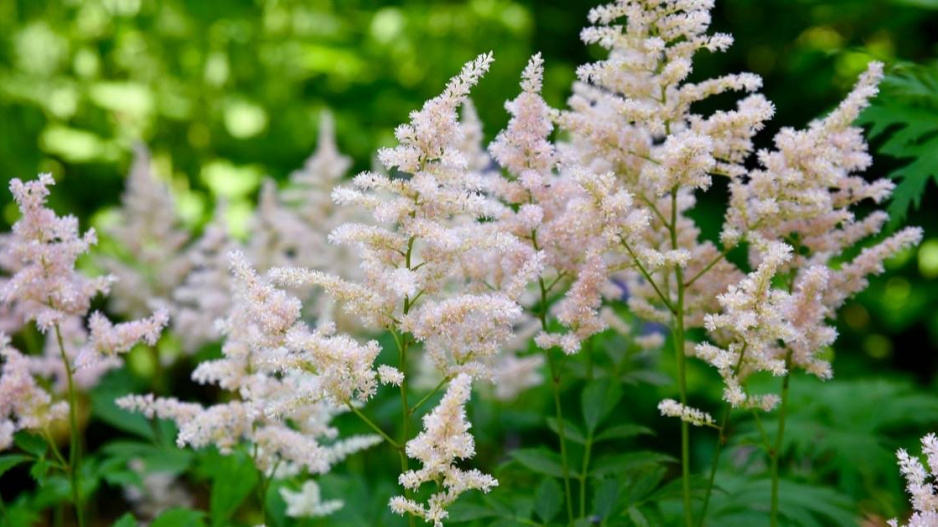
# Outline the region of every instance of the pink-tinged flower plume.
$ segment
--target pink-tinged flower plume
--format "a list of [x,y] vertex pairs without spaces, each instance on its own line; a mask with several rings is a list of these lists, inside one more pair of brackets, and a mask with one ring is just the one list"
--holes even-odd
[[494,478],[477,470],[463,470],[456,465],[459,461],[469,459],[475,455],[474,439],[469,432],[471,425],[466,419],[464,406],[471,396],[471,376],[461,374],[454,379],[437,407],[423,418],[424,430],[405,445],[408,457],[421,461],[421,468],[403,473],[398,480],[406,489],[417,490],[423,483],[436,482],[438,490],[430,496],[426,506],[402,496],[392,498],[390,504],[391,510],[399,514],[412,514],[437,527],[441,527],[449,514],[446,509],[455,502],[462,493],[472,490],[480,490],[486,493],[499,484]]

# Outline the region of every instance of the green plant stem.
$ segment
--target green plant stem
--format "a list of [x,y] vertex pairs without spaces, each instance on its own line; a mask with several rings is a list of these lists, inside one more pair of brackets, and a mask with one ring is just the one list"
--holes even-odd
[[[412,412],[408,402],[407,389],[408,378],[407,369],[407,354],[410,343],[407,333],[402,333],[399,339],[395,338],[398,345],[399,355],[399,369],[404,374],[400,387],[400,393],[402,416],[401,437],[398,443],[398,450],[401,463],[402,474],[409,471],[409,461],[405,448],[410,436],[410,424]],[[412,259],[416,237],[411,236],[408,240],[405,256],[405,265],[408,270],[413,270]],[[402,315],[406,316],[409,312],[417,298],[412,299],[408,296],[404,296]],[[411,514],[407,514],[410,527],[416,527],[416,518]],[[413,500],[413,491],[405,487],[405,497]]]
[[[551,374],[551,383],[558,426],[557,431],[560,445],[562,470],[564,485],[566,506],[569,524],[573,524],[574,519],[570,478],[570,472],[567,451],[565,430],[560,393],[560,372],[555,359],[549,348],[546,352]],[[538,282],[540,293],[540,303],[538,313],[538,317],[543,331],[547,332],[548,328],[547,320],[548,304],[548,289],[542,276],[538,276]],[[532,230],[531,235],[532,245],[535,251],[539,251],[536,230]]]
[[790,378],[792,351],[788,350],[785,361],[786,373],[783,380],[778,428],[775,445],[771,453],[771,470],[772,482],[770,523],[771,527],[778,527],[779,497],[779,460],[784,436],[787,413],[787,408],[789,396]]
[[[705,521],[710,499],[711,497],[720,456],[722,451],[722,448],[726,441],[726,437],[731,409],[731,405],[727,402],[724,403],[723,415],[719,429],[718,441],[715,451],[708,483],[704,498],[699,520],[698,525],[702,527]],[[734,376],[738,376],[748,348],[748,343],[744,343],[733,371]],[[758,421],[758,416],[756,413],[756,418]]]
[[573,514],[572,495],[570,481],[570,474],[565,437],[564,423],[560,393],[560,383],[559,370],[553,355],[548,349],[547,354],[550,368],[555,408],[558,424],[558,431],[561,453],[562,470],[564,482],[568,517],[570,523],[572,524],[574,519]]
[[441,390],[443,386],[452,379],[448,376],[442,379],[435,388],[422,398],[416,403],[408,409],[409,415],[413,415],[417,410],[431,398]]
[[586,500],[587,478],[593,441],[593,431],[589,430],[586,438],[584,455],[580,477],[580,492],[579,515],[582,519],[586,517]]
[[729,404],[724,407],[724,413],[721,422],[719,435],[717,444],[715,448],[711,469],[698,522],[698,526],[701,527],[705,524],[706,515],[711,497],[720,456],[726,439],[724,435],[728,425],[730,410]]
[[359,417],[362,421],[378,434],[396,450],[401,450],[402,446],[398,442],[393,439],[376,424],[350,402],[347,402],[347,405],[353,413]]
[[[673,334],[674,348],[678,369],[678,380],[681,402],[682,406],[687,404],[686,370],[686,358],[684,350],[685,331],[684,324],[684,312],[685,288],[683,270],[678,265],[675,269],[677,296],[676,302],[672,303],[674,318],[674,329]],[[685,526],[693,527],[693,522],[691,506],[690,473],[689,424],[681,420],[681,451],[682,483]],[[668,227],[670,234],[672,248],[676,250],[678,246],[677,237],[677,187],[671,191],[671,221]]]
[[61,357],[66,374],[69,405],[70,429],[70,445],[68,471],[71,482],[71,487],[78,527],[84,527],[85,523],[80,487],[80,468],[81,464],[80,437],[78,414],[78,398],[73,377],[73,371],[66,352],[60,330],[59,325],[55,324],[54,328]]

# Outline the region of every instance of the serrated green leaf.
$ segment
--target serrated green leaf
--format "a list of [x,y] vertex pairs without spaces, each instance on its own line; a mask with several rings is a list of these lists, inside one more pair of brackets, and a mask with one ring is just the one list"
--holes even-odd
[[615,439],[625,439],[635,437],[641,435],[655,435],[652,430],[644,426],[629,424],[622,424],[613,426],[602,431],[594,437],[594,442],[598,442]]
[[600,518],[609,518],[616,507],[620,497],[620,484],[618,480],[610,477],[609,479],[601,480],[595,492],[593,508],[596,515]]
[[885,139],[878,152],[900,159],[912,159],[909,163],[891,173],[890,177],[898,181],[889,206],[890,226],[894,227],[903,221],[910,209],[919,207],[922,195],[929,180],[938,182],[938,65],[910,65],[906,64],[893,69],[881,83],[881,94],[862,114],[858,122],[870,126],[869,134],[871,138],[881,138]]
[[532,448],[530,449],[521,449],[515,450],[510,453],[510,457],[526,468],[536,473],[542,474],[559,478],[563,478],[563,468],[558,455],[544,448]]
[[482,505],[457,502],[448,508],[449,515],[448,522],[455,523],[465,522],[497,517],[499,513],[492,509]]
[[[582,431],[575,425],[564,418],[564,436],[566,440],[581,444],[586,444],[586,438]],[[548,417],[546,420],[549,428],[559,436],[560,432],[559,422],[556,417]]]
[[651,527],[647,519],[643,513],[636,507],[632,506],[627,509],[627,514],[637,527]]
[[48,445],[45,439],[40,436],[23,431],[18,431],[14,437],[14,442],[17,447],[26,452],[36,457],[43,457],[46,453],[48,449]]
[[212,483],[210,499],[210,516],[212,525],[217,526],[225,525],[257,485],[258,479],[257,469],[247,455],[241,452],[234,452],[229,455],[220,455],[209,458],[211,463]]
[[638,470],[642,470],[658,466],[665,463],[672,463],[676,461],[672,456],[655,452],[647,451],[639,451],[613,456],[608,456],[598,459],[595,464],[595,468],[590,470],[590,476],[597,479],[603,479],[607,477],[617,477],[623,474],[628,474]]
[[607,379],[589,382],[581,394],[581,402],[584,421],[588,432],[594,431],[602,420],[615,408],[622,396],[622,389],[620,384],[614,383]]
[[560,512],[564,502],[563,490],[558,482],[553,479],[544,479],[535,494],[534,511],[537,516],[545,524],[549,524]]

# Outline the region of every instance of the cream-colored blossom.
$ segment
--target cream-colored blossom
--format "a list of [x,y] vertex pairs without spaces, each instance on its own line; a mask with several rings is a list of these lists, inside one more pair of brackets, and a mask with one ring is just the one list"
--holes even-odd
[[499,484],[496,479],[477,470],[466,470],[458,467],[457,462],[475,456],[474,438],[468,432],[471,425],[466,419],[464,406],[470,398],[472,378],[468,375],[460,373],[451,383],[438,406],[423,418],[424,430],[405,445],[408,457],[421,461],[421,468],[400,474],[399,482],[404,488],[416,490],[424,483],[433,482],[437,483],[437,491],[430,496],[425,506],[411,499],[398,496],[391,499],[390,508],[398,514],[411,514],[421,518],[437,527],[441,527],[448,516],[447,508],[463,493],[470,490],[480,490],[486,493]]

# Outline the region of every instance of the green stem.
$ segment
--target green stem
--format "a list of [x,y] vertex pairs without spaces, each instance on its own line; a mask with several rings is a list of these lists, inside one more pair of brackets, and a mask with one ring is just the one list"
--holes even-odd
[[774,448],[771,454],[771,471],[772,479],[770,523],[771,527],[778,527],[779,497],[779,460],[784,436],[787,412],[787,407],[789,396],[790,376],[792,352],[790,349],[785,358],[786,373],[783,380],[779,421],[779,425]]
[[448,376],[442,379],[434,389],[422,398],[416,403],[408,409],[408,414],[412,415],[424,404],[431,398],[441,390],[442,388],[451,378]]
[[[674,320],[674,349],[678,367],[678,379],[680,395],[682,405],[687,405],[686,368],[686,358],[684,350],[685,333],[684,322],[684,305],[685,287],[682,267],[677,266],[675,269],[677,293],[677,299],[673,306]],[[682,420],[681,425],[681,447],[682,483],[685,525],[689,527],[693,526],[691,505],[690,476],[689,423]],[[671,221],[669,227],[672,248],[676,250],[678,246],[677,237],[677,188],[671,191]]]
[[84,527],[85,523],[80,487],[80,467],[81,463],[79,422],[78,417],[78,398],[73,376],[73,372],[65,348],[59,325],[55,324],[54,328],[61,357],[66,374],[69,405],[70,431],[70,445],[68,471],[71,481],[71,487],[78,527]]
[[362,421],[378,434],[396,450],[401,450],[402,446],[387,434],[376,424],[350,402],[348,402],[347,405],[353,413],[359,417]]
[[719,461],[723,446],[726,440],[724,435],[727,428],[730,412],[730,407],[726,404],[720,427],[720,431],[712,462],[711,469],[700,515],[698,525],[700,527],[704,525],[709,504],[713,489]]
[[[731,405],[725,401],[721,424],[719,428],[718,442],[715,451],[708,483],[703,502],[698,525],[702,527],[705,521],[710,499],[711,497],[720,456],[726,440],[727,429],[731,410]],[[733,371],[733,376],[738,376],[748,348],[748,343],[744,343]],[[757,420],[759,415],[756,415]]]
[[589,430],[586,438],[584,455],[580,477],[580,518],[586,518],[586,499],[587,479],[593,440],[593,431]]
[[554,401],[558,425],[558,431],[561,453],[562,470],[564,482],[568,519],[572,525],[574,519],[573,514],[572,495],[570,481],[570,474],[566,444],[564,423],[560,393],[560,382],[559,371],[553,355],[550,350],[546,350],[550,366]]
[[[569,466],[567,453],[565,429],[560,394],[560,372],[550,348],[546,352],[551,372],[551,383],[558,426],[558,434],[561,452],[562,469],[564,484],[568,521],[571,525],[574,520]],[[543,331],[547,332],[548,328],[547,320],[548,306],[548,289],[542,276],[538,276],[538,282],[541,298],[538,312],[538,316]],[[539,251],[536,230],[532,230],[531,235],[532,245],[535,251]]]

